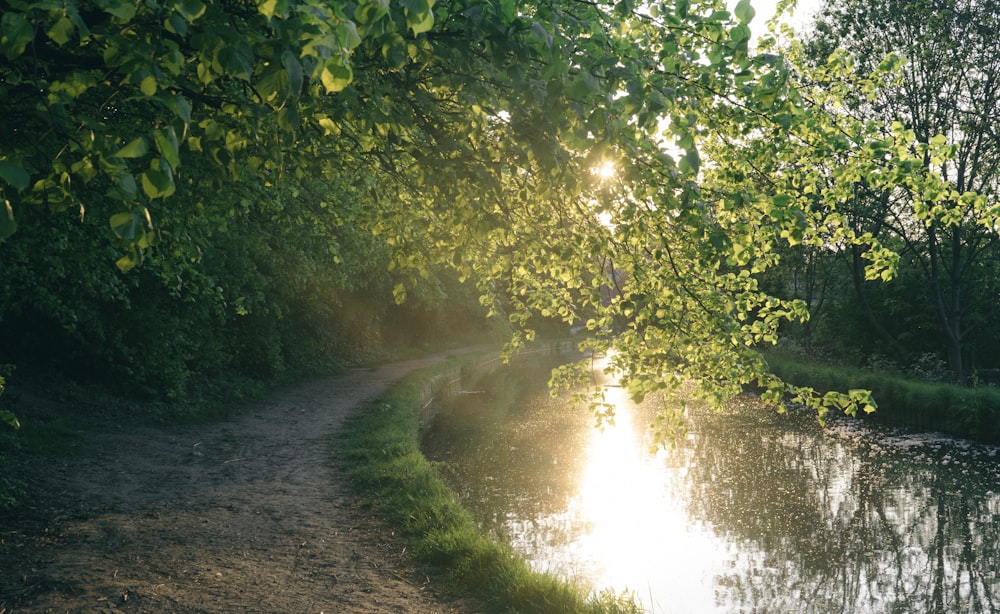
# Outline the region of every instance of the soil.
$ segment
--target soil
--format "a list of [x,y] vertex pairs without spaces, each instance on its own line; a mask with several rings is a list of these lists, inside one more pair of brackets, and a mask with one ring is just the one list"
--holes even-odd
[[281,391],[227,421],[206,425],[124,427],[84,433],[80,452],[59,459],[39,458],[31,468],[32,505],[2,519],[0,530],[0,614],[19,612],[249,612],[318,613],[386,612],[427,613],[480,611],[476,603],[447,597],[415,569],[399,539],[357,497],[331,457],[331,438],[351,413],[412,370],[446,358],[440,355],[368,369],[359,369]]

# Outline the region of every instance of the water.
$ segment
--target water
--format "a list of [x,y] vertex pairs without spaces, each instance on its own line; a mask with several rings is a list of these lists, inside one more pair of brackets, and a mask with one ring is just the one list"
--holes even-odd
[[928,434],[876,427],[853,420],[834,420],[824,429],[805,411],[777,415],[750,398],[737,399],[719,414],[695,407],[688,411],[688,435],[673,448],[652,453],[645,427],[655,407],[633,405],[617,387],[608,394],[617,412],[616,426],[597,431],[588,412],[563,398],[550,398],[544,386],[544,370],[496,374],[483,394],[463,395],[440,413],[424,442],[426,456],[437,461],[485,529],[510,543],[536,567],[595,589],[631,590],[648,612],[1000,612],[1000,453],[997,448]]

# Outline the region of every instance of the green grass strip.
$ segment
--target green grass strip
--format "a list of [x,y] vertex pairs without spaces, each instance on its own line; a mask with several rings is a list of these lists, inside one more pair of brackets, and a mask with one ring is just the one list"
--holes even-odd
[[425,384],[436,374],[455,367],[460,361],[452,362],[416,373],[368,404],[346,424],[335,445],[335,456],[349,472],[357,492],[376,509],[390,525],[397,528],[418,565],[436,578],[442,588],[452,594],[477,598],[492,612],[547,613],[641,613],[631,596],[606,592],[587,598],[588,588],[570,584],[552,576],[535,571],[506,544],[496,543],[487,537],[429,461],[421,453],[419,445],[421,394]]
[[768,361],[775,374],[793,384],[812,387],[822,392],[858,388],[871,390],[879,409],[870,417],[878,421],[930,430],[991,443],[1000,443],[1000,389],[989,386],[969,387],[946,383],[915,380],[894,372],[881,372],[868,369],[812,363],[799,357],[788,357],[775,353],[767,354]]

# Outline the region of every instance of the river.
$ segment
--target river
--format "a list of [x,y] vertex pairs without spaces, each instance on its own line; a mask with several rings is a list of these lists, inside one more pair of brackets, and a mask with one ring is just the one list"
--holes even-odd
[[546,370],[524,365],[490,375],[441,409],[423,440],[425,455],[439,463],[452,485],[488,532],[508,542],[534,566],[594,590],[632,591],[647,612],[819,612],[1000,612],[1000,449],[951,438],[840,418],[820,427],[811,413],[792,410],[780,415],[750,397],[737,398],[718,413],[690,404],[686,418],[688,432],[671,447],[653,449],[646,427],[656,407],[652,402],[636,407],[620,388],[609,388],[608,400],[616,406],[615,424],[599,431],[587,409],[549,395],[544,385]]

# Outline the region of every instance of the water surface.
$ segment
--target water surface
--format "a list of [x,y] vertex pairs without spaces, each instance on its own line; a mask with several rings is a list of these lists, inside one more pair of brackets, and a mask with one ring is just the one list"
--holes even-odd
[[462,395],[441,411],[423,443],[428,457],[441,462],[455,489],[487,530],[508,541],[536,567],[595,589],[631,590],[649,612],[988,612],[1000,610],[1000,459],[997,448],[945,437],[876,427],[853,420],[836,420],[822,429],[806,411],[775,414],[750,397],[738,399],[719,413],[693,407],[688,411],[688,434],[671,449],[652,451],[645,427],[655,407],[633,405],[619,387],[608,390],[617,414],[615,425],[598,431],[589,412],[564,398],[550,398],[544,385],[545,369],[522,367],[519,372],[499,372],[479,385],[483,393]]

